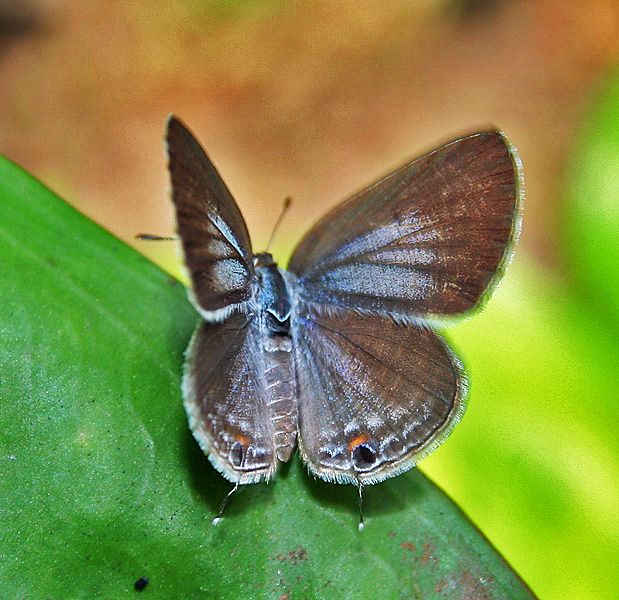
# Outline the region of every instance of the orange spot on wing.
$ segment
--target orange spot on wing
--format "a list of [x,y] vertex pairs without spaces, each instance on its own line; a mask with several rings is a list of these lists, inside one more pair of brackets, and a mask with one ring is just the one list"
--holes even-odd
[[248,437],[242,434],[237,434],[236,433],[235,438],[242,446],[246,448],[248,445],[249,447],[250,440]]
[[368,441],[369,440],[369,436],[365,434],[359,434],[350,440],[348,444],[348,450],[351,451],[359,445],[364,443]]

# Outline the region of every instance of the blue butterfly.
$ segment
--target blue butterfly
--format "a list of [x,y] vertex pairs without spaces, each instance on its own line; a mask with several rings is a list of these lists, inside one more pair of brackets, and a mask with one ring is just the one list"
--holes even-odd
[[246,225],[234,199],[197,140],[176,117],[169,118],[166,139],[178,230],[191,280],[190,297],[202,318],[189,345],[183,385],[184,402],[193,434],[217,470],[237,485],[272,479],[279,463],[288,461],[297,445],[308,470],[323,480],[361,485],[379,482],[407,470],[443,442],[464,412],[467,382],[461,363],[434,328],[443,319],[472,311],[485,300],[509,258],[518,230],[522,188],[519,157],[500,131],[480,132],[454,141],[406,165],[350,198],[322,218],[299,243],[286,270],[279,268],[269,253],[253,254]]

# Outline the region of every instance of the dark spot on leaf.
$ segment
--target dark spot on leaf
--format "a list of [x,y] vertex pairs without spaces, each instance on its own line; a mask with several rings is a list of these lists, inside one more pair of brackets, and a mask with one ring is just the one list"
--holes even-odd
[[387,535],[391,538],[395,537],[396,534],[395,531],[389,531]]
[[401,547],[411,552],[415,552],[416,551],[416,547],[413,543],[409,542],[405,542],[401,544]]
[[466,599],[473,598],[477,600],[493,600],[495,597],[490,587],[494,582],[494,577],[490,576],[485,577],[474,573],[467,569],[460,573],[453,573],[446,578],[438,581],[435,586],[435,591],[448,597],[457,592],[460,598]]
[[149,579],[145,577],[141,577],[135,581],[134,584],[134,589],[137,591],[141,591],[148,585],[149,581]]
[[433,554],[434,548],[431,543],[427,542],[423,544],[423,549],[424,551],[420,559],[421,563],[425,565],[426,564],[431,561],[434,563],[437,562],[437,558]]
[[276,559],[282,562],[289,562],[295,565],[300,562],[307,560],[308,554],[305,548],[299,546],[298,548],[285,554],[280,554],[276,555]]
[[288,593],[283,593],[279,598],[279,600],[289,600],[290,598],[290,594]]
[[458,582],[462,591],[462,596],[468,598],[475,598],[481,600],[492,600],[494,596],[488,588],[488,584],[493,583],[494,579],[491,577],[485,578],[473,575],[470,570],[465,570],[459,577]]

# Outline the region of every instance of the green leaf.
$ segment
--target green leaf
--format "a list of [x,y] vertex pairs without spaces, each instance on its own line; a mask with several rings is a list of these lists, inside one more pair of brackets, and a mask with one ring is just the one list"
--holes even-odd
[[531,593],[459,509],[418,470],[365,491],[366,530],[357,531],[357,489],[311,480],[297,460],[283,468],[274,483],[246,487],[235,497],[218,527],[210,523],[229,486],[211,467],[188,431],[179,388],[183,352],[197,319],[180,284],[54,196],[51,192],[8,161],[0,159],[0,361],[2,365],[0,387],[0,588],[5,598],[116,598],[133,593],[133,583],[142,576],[149,579],[145,598],[372,598],[472,598],[530,598]]
[[598,312],[598,318],[619,329],[619,67],[610,74],[583,131],[574,155],[570,170],[565,228],[566,234],[566,249],[573,267],[573,273],[580,287],[579,292],[584,299],[589,300],[592,308]]
[[443,449],[424,461],[420,466],[460,504],[541,598],[610,600],[617,598],[614,573],[619,562],[619,457],[617,386],[618,347],[615,337],[591,318],[591,312],[564,282],[551,276],[520,252],[485,311],[448,332],[470,373],[471,392],[466,414]]

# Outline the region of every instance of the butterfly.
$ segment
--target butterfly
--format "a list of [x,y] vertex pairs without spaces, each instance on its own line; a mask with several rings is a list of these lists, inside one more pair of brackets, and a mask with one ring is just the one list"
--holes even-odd
[[279,268],[269,253],[253,253],[245,221],[233,197],[198,141],[180,120],[171,115],[167,124],[166,141],[177,227],[191,283],[189,297],[202,317],[187,349],[182,391],[192,433],[216,469],[236,486],[272,479],[280,462],[289,461],[296,446],[311,474],[328,481],[361,485],[377,483],[409,469],[443,442],[463,414],[468,383],[461,363],[435,328],[443,321],[475,310],[486,300],[509,259],[518,231],[522,192],[521,163],[515,150],[501,131],[485,131],[457,139],[409,163],[343,202],[314,225],[298,244],[286,270]]

